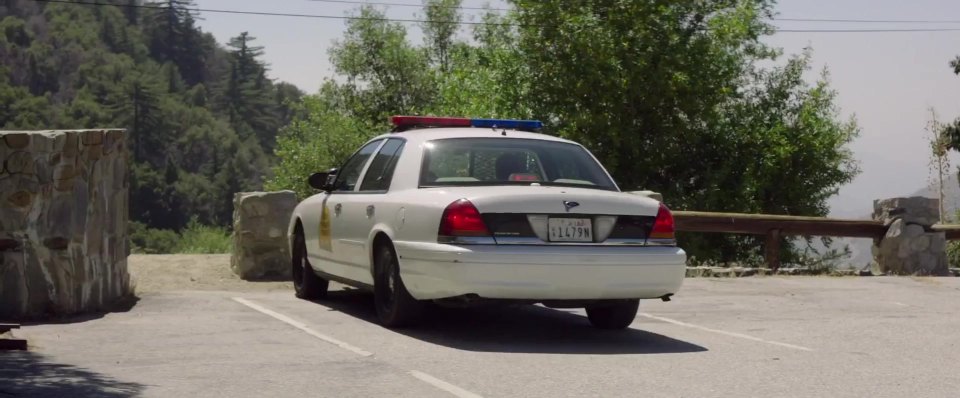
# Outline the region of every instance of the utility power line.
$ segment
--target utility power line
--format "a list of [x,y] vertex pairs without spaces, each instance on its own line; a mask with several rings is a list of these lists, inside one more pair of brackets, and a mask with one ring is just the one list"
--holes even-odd
[[[776,21],[799,22],[847,23],[900,23],[923,24],[959,24],[960,20],[893,20],[871,19],[844,19],[822,18],[785,18],[775,17],[771,19]],[[424,9],[426,6],[422,4],[401,3],[376,1],[350,0],[305,0],[312,2],[358,5],[387,6],[418,8]],[[509,8],[493,8],[462,6],[447,6],[437,5],[436,7],[448,9],[490,11],[512,11],[515,9]]]
[[[369,1],[331,0],[306,0],[311,2],[334,3],[342,4],[361,5],[386,6],[406,7],[417,8],[425,8],[427,7],[421,4],[397,3],[389,2]],[[493,11],[512,11],[512,9],[506,8],[489,8],[481,7],[459,6],[446,6],[438,5],[439,8],[465,10],[477,10],[484,11],[488,10]]]
[[[326,19],[355,20],[367,20],[412,23],[431,23],[471,25],[512,26],[538,26],[536,25],[531,25],[512,23],[479,22],[467,21],[438,21],[415,19],[391,18],[347,16],[342,16],[298,13],[263,12],[255,11],[246,11],[223,9],[214,9],[192,8],[193,11],[209,13],[264,16],[309,18]],[[111,6],[129,8],[164,10],[169,7],[144,4],[139,5],[131,4],[111,4],[80,0],[30,0],[30,1],[42,3],[50,3],[67,4],[89,6]]]
[[[214,9],[194,8],[193,10],[198,12],[224,14],[307,18],[324,19],[355,20],[367,20],[408,23],[429,23],[473,25],[533,27],[544,27],[539,25],[512,23],[482,22],[466,21],[440,21],[415,19],[376,17],[343,16],[314,14],[247,11],[224,9]],[[915,32],[951,32],[960,31],[960,28],[906,28],[902,29],[776,29],[776,33],[892,33]],[[111,4],[80,0],[29,0],[34,2],[67,4],[89,6],[111,6],[133,8],[163,10],[168,7],[145,4],[138,5],[132,4]],[[346,2],[349,0],[336,0],[340,2]],[[830,20],[838,23],[842,20]],[[944,20],[937,23],[949,23]],[[823,23],[828,20],[818,20]]]

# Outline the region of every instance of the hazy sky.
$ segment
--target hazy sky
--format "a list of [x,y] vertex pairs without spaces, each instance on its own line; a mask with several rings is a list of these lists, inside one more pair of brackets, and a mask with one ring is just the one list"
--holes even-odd
[[[845,116],[855,116],[861,128],[861,136],[850,146],[863,171],[854,182],[843,188],[830,202],[835,216],[862,217],[872,212],[872,199],[909,194],[926,185],[930,175],[928,150],[924,128],[929,119],[929,108],[935,108],[944,122],[960,116],[960,78],[952,74],[947,63],[960,53],[960,31],[952,32],[870,33],[779,33],[765,40],[770,44],[783,48],[786,54],[799,53],[806,46],[812,47],[815,69],[829,68],[833,88],[839,92],[838,103]],[[341,36],[345,26],[345,20],[202,13],[201,27],[223,42],[243,31],[249,31],[265,49],[265,57],[271,68],[271,77],[293,83],[309,93],[315,91],[323,79],[331,75],[327,51],[333,41]],[[960,2],[948,0],[782,0],[776,8],[781,18],[902,20],[931,20],[960,19]],[[344,16],[356,5],[328,3],[305,0],[196,0],[200,8]],[[852,24],[776,21],[782,29],[863,29],[960,28],[960,24]],[[413,7],[390,7],[387,15],[398,18],[412,18],[421,10]],[[482,6],[488,2],[482,0],[464,0],[464,6]],[[420,4],[418,0],[389,0],[393,3]],[[416,29],[411,29],[411,40],[419,41],[421,37]],[[955,173],[959,157],[952,156],[951,172]],[[502,1],[490,1],[494,7],[503,7]]]

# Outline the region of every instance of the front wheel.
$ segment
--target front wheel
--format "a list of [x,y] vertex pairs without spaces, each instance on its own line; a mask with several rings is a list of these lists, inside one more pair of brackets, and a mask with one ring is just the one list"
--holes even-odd
[[314,271],[308,260],[303,234],[296,234],[294,240],[292,262],[292,277],[295,290],[295,297],[308,300],[325,298],[328,292],[329,282],[325,279],[320,278]]
[[587,307],[586,310],[589,320],[593,326],[602,329],[623,329],[628,327],[634,320],[638,311],[639,299],[633,299],[631,300],[620,300],[602,303]]
[[407,290],[400,276],[398,259],[392,248],[387,244],[382,244],[377,247],[374,265],[374,295],[376,310],[380,322],[384,327],[397,328],[412,325],[420,319],[424,311],[425,304],[413,298]]

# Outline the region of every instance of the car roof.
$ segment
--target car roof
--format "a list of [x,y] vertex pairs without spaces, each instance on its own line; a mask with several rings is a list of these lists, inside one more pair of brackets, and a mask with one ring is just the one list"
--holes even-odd
[[[424,142],[438,139],[457,138],[497,138],[520,139],[533,139],[547,141],[559,142],[580,145],[575,142],[557,137],[544,134],[507,129],[506,130],[500,129],[465,127],[459,127],[455,128],[434,128],[414,129],[401,132],[383,134],[369,141],[385,138],[396,137],[407,139],[408,143],[420,145]],[[505,135],[501,132],[506,131]]]

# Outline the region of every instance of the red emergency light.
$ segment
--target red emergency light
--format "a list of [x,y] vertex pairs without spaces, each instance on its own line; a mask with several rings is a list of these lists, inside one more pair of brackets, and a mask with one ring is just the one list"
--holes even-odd
[[436,127],[471,127],[471,119],[466,118],[446,117],[404,116],[393,116],[391,119],[392,124],[396,127],[413,126]]

